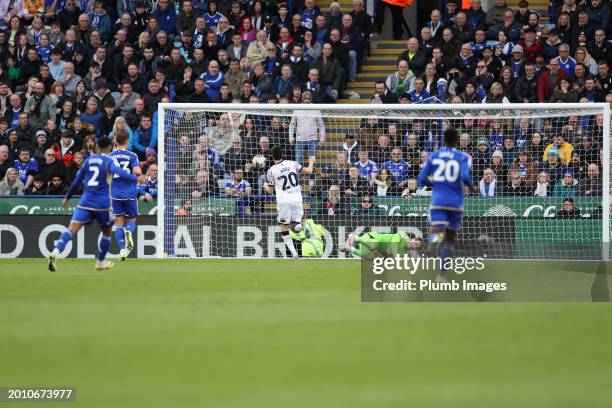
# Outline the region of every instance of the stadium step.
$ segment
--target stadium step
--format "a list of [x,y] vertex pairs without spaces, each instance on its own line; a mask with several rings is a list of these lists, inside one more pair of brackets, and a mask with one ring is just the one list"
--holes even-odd
[[390,55],[394,57],[395,59],[404,49],[405,48],[398,49],[392,48],[386,49],[388,48],[377,48],[371,50],[371,54],[374,56],[385,55]]
[[387,74],[396,70],[396,66],[394,65],[364,65],[362,68],[362,73],[369,73],[374,72],[379,73],[383,73]]
[[375,82],[371,80],[370,81],[362,82],[350,82],[347,89],[354,90],[359,93],[360,90],[369,90],[373,91],[374,89]]
[[375,41],[372,45],[372,49],[376,48],[377,49],[389,49],[400,50],[398,54],[402,51],[406,49],[406,41],[402,40],[398,41],[394,40],[378,40],[380,41]]

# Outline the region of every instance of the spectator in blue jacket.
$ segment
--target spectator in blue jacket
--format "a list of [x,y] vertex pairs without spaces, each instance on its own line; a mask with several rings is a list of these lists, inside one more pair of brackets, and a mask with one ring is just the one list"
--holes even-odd
[[140,160],[145,160],[146,156],[146,152],[148,148],[157,149],[157,133],[153,131],[151,116],[150,114],[146,113],[140,117],[140,125],[135,132],[132,145],[132,149],[138,156]]
[[165,32],[173,39],[176,25],[176,20],[177,16],[174,8],[169,6],[169,0],[159,0],[157,7],[154,11],[153,15],[158,21],[160,30]]
[[213,102],[219,102],[220,96],[220,89],[224,82],[224,78],[223,74],[219,70],[219,65],[217,61],[214,60],[209,62],[208,71],[202,74],[201,77],[205,82],[205,91],[209,99]]
[[110,40],[111,27],[112,23],[110,17],[106,11],[103,3],[101,0],[97,0],[94,4],[94,9],[89,14],[90,23],[91,27],[100,32],[101,38],[104,43]]
[[286,97],[290,97],[293,87],[295,83],[295,79],[290,65],[287,64],[282,66],[280,70],[281,74],[274,82],[272,89],[272,91],[276,96],[277,98]]

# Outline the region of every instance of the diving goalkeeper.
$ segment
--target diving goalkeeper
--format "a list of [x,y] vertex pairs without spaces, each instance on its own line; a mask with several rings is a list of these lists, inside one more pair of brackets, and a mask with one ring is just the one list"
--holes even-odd
[[346,243],[339,246],[339,251],[349,253],[366,258],[392,256],[405,254],[407,251],[419,249],[423,243],[423,239],[419,238],[412,238],[406,231],[399,231],[396,233],[386,233],[370,232],[357,236],[350,234]]

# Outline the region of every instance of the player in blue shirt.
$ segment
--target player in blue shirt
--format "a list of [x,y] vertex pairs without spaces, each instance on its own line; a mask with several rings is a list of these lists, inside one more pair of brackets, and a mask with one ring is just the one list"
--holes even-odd
[[[138,214],[138,188],[137,183],[123,179],[118,175],[114,175],[111,187],[111,193],[113,212],[115,219],[115,237],[120,249],[120,259],[124,262],[133,248],[133,237],[136,227],[136,218]],[[141,176],[142,174],[138,157],[135,153],[128,150],[129,137],[126,132],[118,131],[115,136],[116,149],[109,155],[115,158],[122,169],[137,176]]]
[[57,270],[57,259],[73,237],[82,227],[96,220],[101,227],[103,235],[100,241],[96,265],[96,270],[110,269],[113,265],[112,261],[104,260],[111,244],[112,225],[114,221],[111,214],[110,187],[113,173],[121,178],[133,182],[139,180],[136,176],[121,169],[115,158],[108,156],[112,149],[112,141],[107,137],[101,137],[97,142],[100,153],[94,154],[87,158],[78,172],[64,199],[62,204],[65,209],[68,205],[68,201],[79,186],[84,183],[84,192],[74,212],[69,228],[65,231],[61,235],[48,259],[48,269],[53,272]]
[[[440,244],[439,253],[440,258],[444,259],[453,257],[456,238],[456,232],[461,226],[464,197],[463,184],[467,185],[471,191],[476,191],[471,176],[471,158],[468,154],[457,149],[459,138],[458,132],[452,128],[444,130],[444,147],[432,153],[428,158],[419,175],[419,181],[422,186],[431,186],[433,190],[429,212],[430,234],[428,240],[431,246]],[[441,268],[436,281],[445,281],[445,269]]]

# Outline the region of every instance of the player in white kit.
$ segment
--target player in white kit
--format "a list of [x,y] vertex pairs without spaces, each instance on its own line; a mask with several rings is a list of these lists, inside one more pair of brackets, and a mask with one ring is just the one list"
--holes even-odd
[[299,258],[289,233],[290,228],[295,232],[301,231],[301,223],[304,211],[302,198],[301,187],[299,181],[299,173],[306,174],[312,174],[315,161],[315,156],[309,157],[309,165],[305,167],[294,161],[283,159],[283,153],[281,146],[274,146],[272,149],[272,157],[275,164],[267,171],[267,181],[263,184],[269,195],[275,192],[277,205],[278,219],[283,239],[287,247],[290,251],[294,260]]

